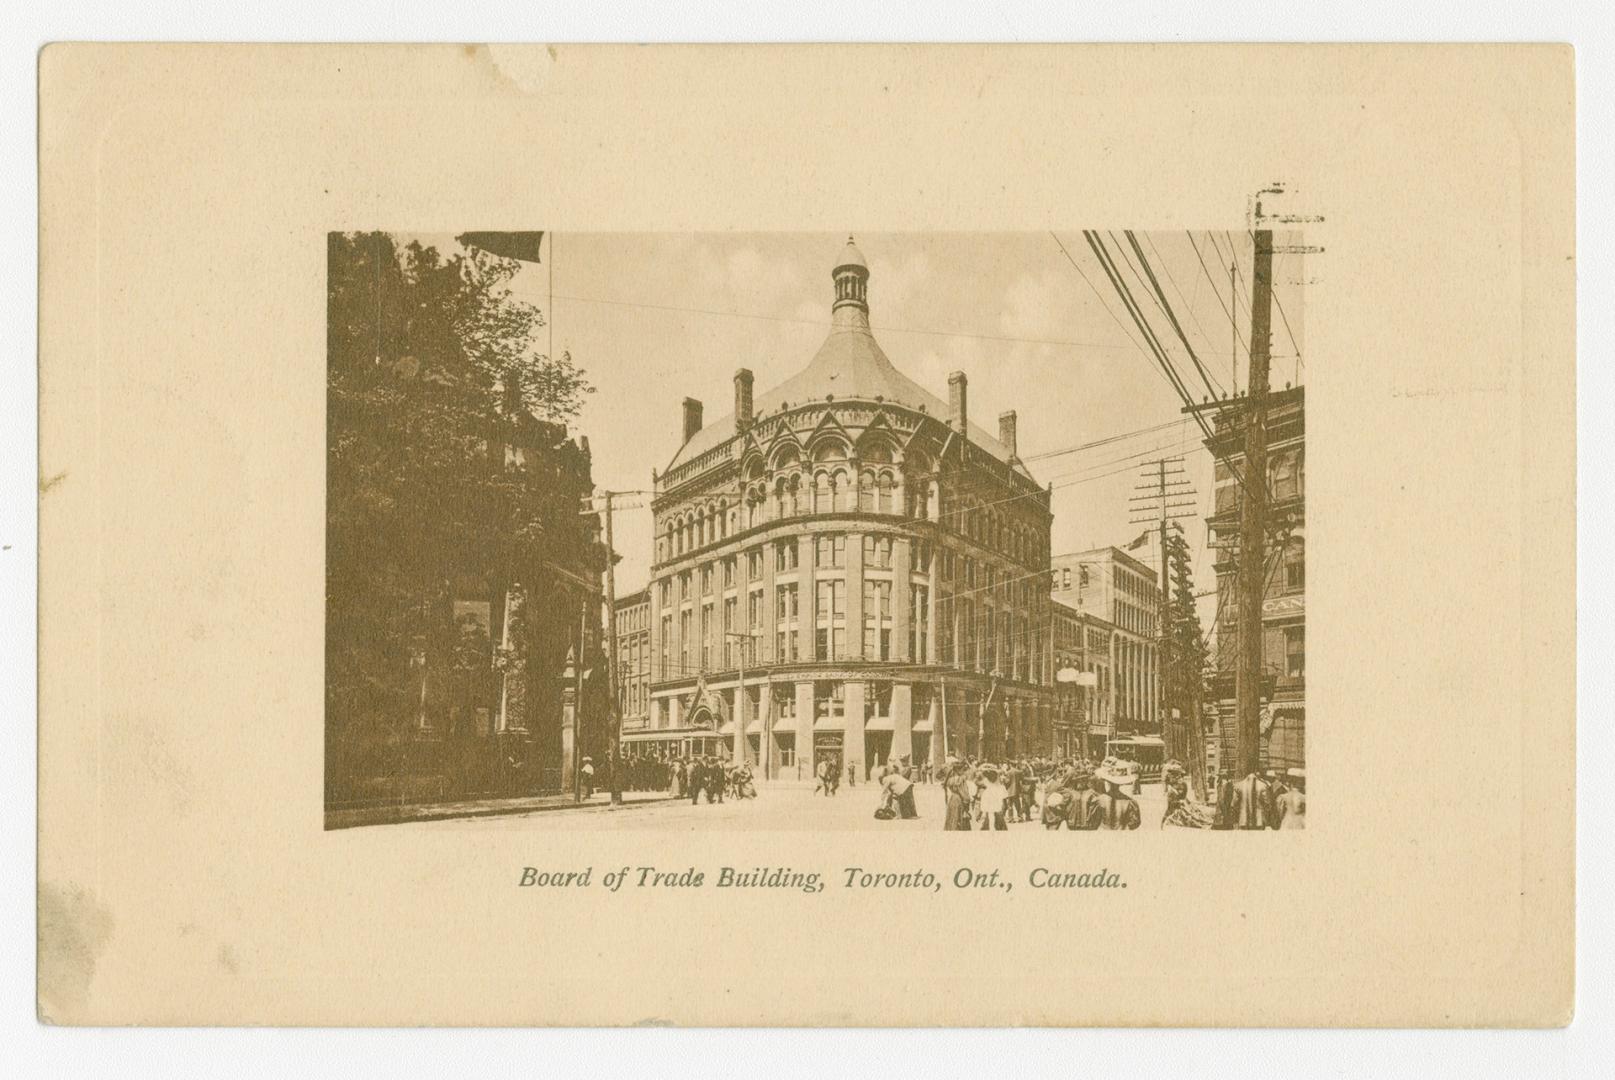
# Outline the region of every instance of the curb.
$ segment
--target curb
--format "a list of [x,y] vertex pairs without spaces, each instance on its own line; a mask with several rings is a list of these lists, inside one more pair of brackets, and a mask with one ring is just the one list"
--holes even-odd
[[[361,820],[338,824],[325,823],[326,832],[381,825],[417,823],[472,818],[569,811],[610,811],[614,806],[608,801],[599,803],[549,804],[522,806],[481,807],[462,811],[399,816],[393,815],[373,820]],[[673,796],[628,800],[617,806],[615,810],[625,810],[679,800]]]

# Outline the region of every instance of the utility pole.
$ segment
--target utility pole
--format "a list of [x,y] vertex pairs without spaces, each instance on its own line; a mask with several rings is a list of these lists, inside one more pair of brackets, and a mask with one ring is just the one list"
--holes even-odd
[[[1232,374],[1231,383],[1237,393],[1238,379],[1238,364],[1239,342],[1237,318],[1230,318],[1232,342],[1231,367]],[[1229,308],[1230,312],[1237,314],[1237,294],[1236,290],[1237,272],[1237,262],[1231,260],[1229,271],[1230,275],[1230,291]]]
[[642,501],[619,507],[613,500],[619,495],[644,495],[644,491],[601,491],[596,496],[603,499],[603,510],[595,511],[592,497],[585,497],[579,513],[584,516],[604,514],[604,542],[606,549],[606,593],[608,645],[605,649],[610,703],[607,723],[609,742],[610,797],[612,805],[620,805],[622,801],[619,762],[621,754],[621,697],[619,643],[617,632],[616,596],[614,567],[617,557],[613,541],[613,511],[618,508],[628,509],[642,507]]
[[1134,514],[1132,524],[1150,524],[1158,526],[1160,553],[1160,587],[1157,606],[1156,705],[1162,733],[1165,758],[1183,761],[1186,755],[1193,756],[1194,747],[1187,741],[1193,734],[1180,731],[1170,716],[1173,702],[1169,693],[1176,658],[1171,652],[1171,584],[1169,572],[1169,532],[1173,519],[1195,516],[1197,492],[1185,475],[1184,458],[1166,457],[1143,463],[1140,477],[1147,482],[1135,486],[1135,491],[1147,493],[1133,496],[1130,500]]
[[[746,685],[745,678],[746,650],[756,636],[749,632],[727,632],[724,638],[740,640],[734,728],[732,748],[732,761],[737,767],[746,763],[748,741],[745,728]],[[771,734],[763,731],[760,735],[760,742],[771,738]],[[771,758],[770,746],[762,746],[763,751]],[[768,766],[765,757],[764,774],[768,779]]]
[[1245,430],[1238,581],[1239,653],[1235,672],[1236,740],[1236,778],[1260,771],[1259,716],[1263,655],[1262,605],[1265,585],[1267,494],[1267,443],[1266,420],[1270,350],[1272,230],[1259,228],[1253,231],[1254,253],[1251,287],[1251,321],[1248,387],[1244,412]]
[[609,645],[606,651],[610,705],[608,724],[610,744],[610,803],[619,806],[622,802],[620,767],[621,745],[621,693],[618,652],[620,645],[617,630],[616,596],[614,567],[616,556],[613,541],[613,492],[607,491],[604,496],[607,602],[607,630]]

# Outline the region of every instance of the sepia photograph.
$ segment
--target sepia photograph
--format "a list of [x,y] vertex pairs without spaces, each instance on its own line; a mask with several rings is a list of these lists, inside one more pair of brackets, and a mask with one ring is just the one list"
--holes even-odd
[[899,234],[333,233],[328,239],[325,826],[400,824],[433,828],[731,830],[1304,829],[1306,815],[1304,298],[1321,249],[1307,246],[1291,198],[1278,188],[1261,193],[1246,223],[1218,230]]
[[[477,45],[53,45],[38,54],[40,259],[36,1013],[42,1025],[750,1028],[1566,1026],[1576,1018],[1577,821],[1576,56],[1567,45]],[[791,1062],[918,1066],[904,1043],[877,1057],[827,1048]]]

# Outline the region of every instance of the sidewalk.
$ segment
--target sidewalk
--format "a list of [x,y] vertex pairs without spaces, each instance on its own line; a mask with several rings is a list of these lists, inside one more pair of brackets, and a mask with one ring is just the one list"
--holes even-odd
[[[325,812],[325,830],[332,830],[374,825],[556,811],[597,812],[611,810],[609,793],[597,791],[589,800],[580,804],[570,795],[550,795],[500,799],[471,800],[454,802],[378,806]],[[621,809],[636,808],[671,801],[674,797],[665,792],[623,792]]]

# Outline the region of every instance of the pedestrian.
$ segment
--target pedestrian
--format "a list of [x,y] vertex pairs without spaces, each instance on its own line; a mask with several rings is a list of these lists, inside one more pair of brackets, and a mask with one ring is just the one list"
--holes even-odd
[[847,780],[850,787],[855,785],[855,779],[856,761],[848,761],[846,768]]
[[1102,827],[1109,830],[1137,830],[1141,825],[1141,815],[1137,804],[1123,789],[1132,775],[1112,763],[1101,768],[1094,776],[1104,781],[1107,791],[1094,802]]
[[1241,830],[1260,830],[1278,827],[1276,808],[1273,801],[1272,786],[1253,771],[1241,779],[1230,784],[1221,807],[1224,818],[1224,827]]
[[591,797],[594,791],[594,776],[595,772],[591,757],[584,756],[580,772],[581,798],[586,801]]
[[698,758],[691,758],[687,774],[687,783],[692,806],[697,805],[706,783],[704,760]]
[[1280,830],[1305,829],[1305,810],[1306,806],[1304,769],[1292,768],[1286,772],[1287,790],[1277,799],[1277,812]]
[[982,770],[982,784],[979,797],[982,820],[982,828],[997,831],[1007,831],[1006,812],[1009,795],[1008,789],[1000,782],[998,770],[992,767],[988,767]]
[[724,802],[724,793],[728,778],[726,768],[719,759],[713,758],[708,769],[708,799],[709,805],[714,802],[720,803]]
[[918,817],[913,790],[913,782],[899,770],[887,767],[881,780],[881,784],[886,793],[889,806],[897,812],[897,816],[903,819],[913,819]]
[[940,775],[945,797],[944,831],[968,831],[970,827],[968,814],[970,797],[966,772],[957,759],[950,756],[942,768]]
[[813,794],[817,796],[822,790],[826,796],[830,794],[827,774],[828,762],[821,758],[815,765],[815,771],[816,782]]
[[840,760],[832,757],[827,763],[827,794],[833,796],[838,792],[840,783],[841,769]]

